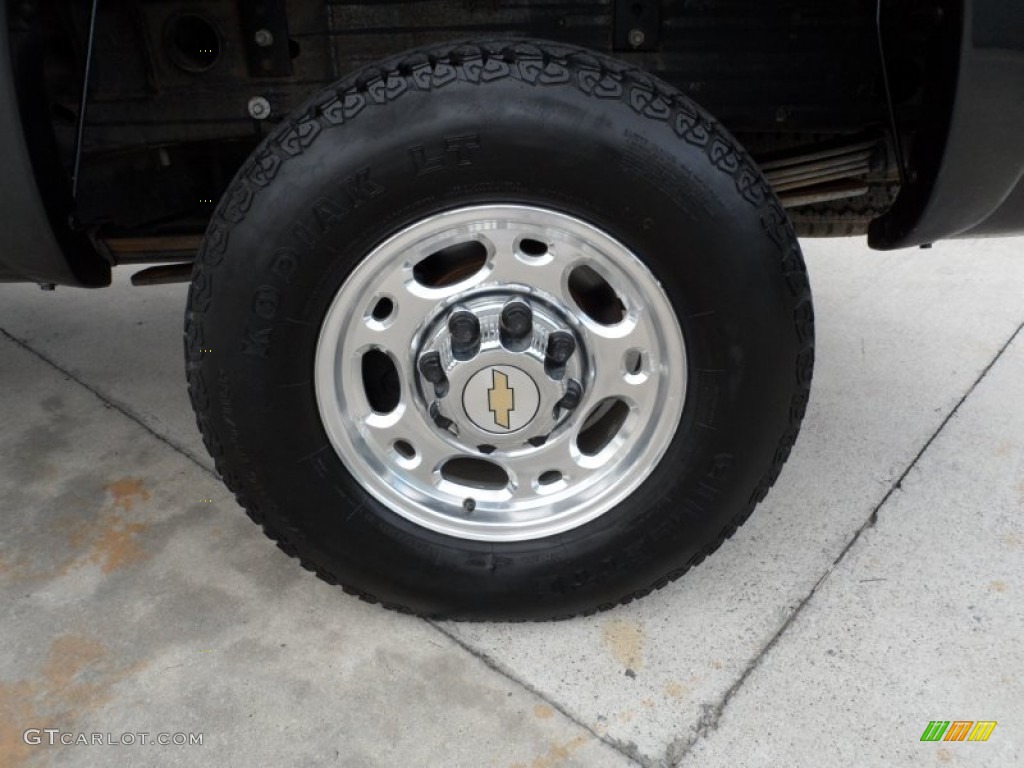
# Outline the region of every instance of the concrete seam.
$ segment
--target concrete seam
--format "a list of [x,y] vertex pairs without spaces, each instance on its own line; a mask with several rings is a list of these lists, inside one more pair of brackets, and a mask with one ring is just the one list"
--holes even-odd
[[856,531],[837,556],[772,636],[768,642],[750,662],[717,704],[705,704],[701,715],[693,732],[689,737],[677,739],[670,743],[658,766],[678,766],[696,744],[710,732],[717,729],[725,709],[735,695],[774,647],[828,578],[851,550],[863,533],[877,523],[879,511],[889,500],[895,491],[902,489],[902,483],[944,429],[1022,331],[1024,323],[1020,323],[1010,336],[928,438],[910,462],[876,505],[867,519]]
[[642,754],[634,743],[625,743],[597,732],[588,724],[561,704],[538,689],[527,681],[519,678],[509,669],[487,654],[475,648],[433,620],[425,620],[431,627],[462,649],[476,658],[487,667],[543,701],[570,721],[602,743],[619,753],[631,762],[644,768],[660,768],[659,764]]
[[0,333],[17,346],[34,356],[89,392],[102,402],[106,406],[118,412],[136,424],[159,441],[197,466],[209,475],[220,481],[220,477],[216,473],[204,465],[193,453],[162,435],[146,424],[142,417],[123,404],[115,401],[81,379],[74,374],[31,346],[28,342],[13,335],[1,327]]

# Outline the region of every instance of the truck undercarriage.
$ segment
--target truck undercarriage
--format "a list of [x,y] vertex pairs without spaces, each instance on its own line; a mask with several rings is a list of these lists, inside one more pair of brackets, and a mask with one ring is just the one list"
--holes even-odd
[[[78,259],[89,260],[93,248],[107,264],[189,260],[224,189],[252,149],[313,92],[347,73],[412,46],[462,39],[517,37],[547,39],[611,54],[666,79],[715,115],[759,162],[802,236],[858,235],[890,207],[905,173],[913,176],[920,135],[940,123],[951,96],[935,86],[957,40],[956,10],[940,2],[891,3],[882,15],[873,0],[759,2],[755,0],[652,2],[427,1],[358,3],[123,0],[96,4],[94,28],[90,4],[40,0],[20,4],[10,15],[18,97],[47,207],[92,245],[79,247]],[[151,271],[140,280],[185,279],[188,269]],[[73,200],[66,190],[78,164]],[[82,91],[87,61],[90,81]]]

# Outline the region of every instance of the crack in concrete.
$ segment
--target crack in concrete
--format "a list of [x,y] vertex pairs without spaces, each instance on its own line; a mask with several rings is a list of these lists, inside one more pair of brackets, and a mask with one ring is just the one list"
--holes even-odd
[[726,692],[720,701],[714,704],[703,704],[701,716],[688,736],[673,740],[668,746],[662,758],[657,762],[658,768],[672,768],[679,765],[696,744],[710,732],[718,729],[720,721],[729,703],[786,632],[824,583],[855,545],[863,533],[876,525],[880,509],[885,505],[895,492],[902,489],[902,483],[937,438],[1024,328],[1022,322],[1011,335],[929,437],[904,470],[875,506],[867,519],[857,530],[841,551],[776,631],[768,642],[746,667],[742,673]]

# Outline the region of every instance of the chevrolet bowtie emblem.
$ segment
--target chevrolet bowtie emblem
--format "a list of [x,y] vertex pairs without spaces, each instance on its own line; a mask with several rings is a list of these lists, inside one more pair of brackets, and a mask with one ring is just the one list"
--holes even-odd
[[494,423],[506,429],[511,429],[510,415],[515,410],[514,399],[514,390],[509,387],[508,375],[492,368],[492,386],[488,391],[488,408],[493,415]]

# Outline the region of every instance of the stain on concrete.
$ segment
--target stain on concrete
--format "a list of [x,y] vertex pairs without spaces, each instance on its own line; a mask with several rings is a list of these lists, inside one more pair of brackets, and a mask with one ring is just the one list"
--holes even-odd
[[[148,501],[149,493],[138,479],[120,480],[102,487],[108,498],[94,513],[88,510],[98,506],[100,482],[86,478],[78,478],[73,484],[74,488],[51,499],[37,511],[37,532],[19,551],[0,554],[0,583],[54,580],[91,565],[98,566],[103,573],[107,574],[146,559],[150,554],[141,544],[141,536],[149,526],[127,514],[138,503]],[[52,514],[49,510],[60,510],[60,514]]]
[[643,631],[636,623],[621,619],[609,620],[604,626],[602,634],[603,642],[615,659],[629,671],[639,670],[643,665],[643,650],[645,639]]
[[[23,681],[14,682],[0,681],[0,747],[4,756],[5,765],[15,768],[26,765],[33,756],[33,747],[24,743],[22,735],[26,729],[42,722],[31,700],[33,689],[30,683]],[[38,727],[48,727],[46,724]]]
[[146,558],[148,554],[140,545],[138,537],[148,527],[144,524],[126,520],[123,516],[111,511],[105,511],[92,523],[78,526],[71,535],[70,541],[73,547],[83,553],[65,567],[64,573],[88,564],[98,565],[105,574],[138,562]]
[[70,544],[76,552],[74,560],[65,567],[62,574],[87,565],[97,565],[105,575],[143,560],[149,555],[140,543],[139,537],[147,528],[146,524],[130,519],[123,514],[133,511],[136,504],[148,502],[150,493],[138,478],[123,478],[107,484],[103,488],[109,495],[109,503],[91,522],[81,521],[71,529]]
[[546,753],[535,758],[529,763],[515,763],[509,768],[554,768],[565,763],[573,754],[586,744],[590,737],[586,735],[580,735],[570,741],[552,744]]
[[64,634],[52,642],[42,662],[34,673],[19,680],[0,680],[0,744],[3,748],[4,764],[7,768],[19,768],[36,761],[48,747],[25,744],[22,738],[25,729],[57,727],[64,731],[72,731],[84,716],[102,706],[112,697],[114,686],[142,669],[146,663],[120,660],[103,644],[90,637],[74,634]]
[[992,591],[1003,593],[1007,590],[1007,586],[1005,582],[1001,580],[995,580],[989,583],[989,589]]
[[150,494],[139,479],[133,478],[125,478],[111,483],[105,486],[105,490],[112,496],[112,507],[128,512],[133,510],[136,501],[143,502],[148,501]]
[[[1021,536],[1015,533],[1007,533],[1002,537],[1002,541],[1005,546],[1010,549],[1019,549],[1024,548],[1024,537]],[[1024,497],[1024,482],[1021,485],[1021,493],[1023,499]]]
[[[9,456],[8,475],[24,485],[32,485],[41,480],[45,480],[54,465],[59,463],[52,460],[55,455],[66,453],[69,449],[67,438],[72,426],[66,423],[58,425],[55,418],[51,424],[36,424],[23,431],[14,441]],[[65,414],[61,414],[61,420],[65,420]]]
[[[79,673],[91,667],[103,658],[107,652],[107,648],[94,639],[82,636],[65,635],[54,640],[42,668],[42,678],[50,691],[65,692],[65,700],[74,699],[74,694],[83,692],[82,688],[69,688]],[[72,694],[70,698],[67,694]]]
[[7,585],[20,583],[37,577],[39,569],[35,568],[24,553],[13,556],[0,556],[0,585]]
[[549,706],[542,704],[536,704],[533,709],[534,714],[537,718],[544,719],[551,719],[554,715],[554,710]]
[[680,683],[672,681],[665,685],[664,690],[665,694],[670,698],[676,699],[680,699],[684,697],[688,691],[688,688]]

